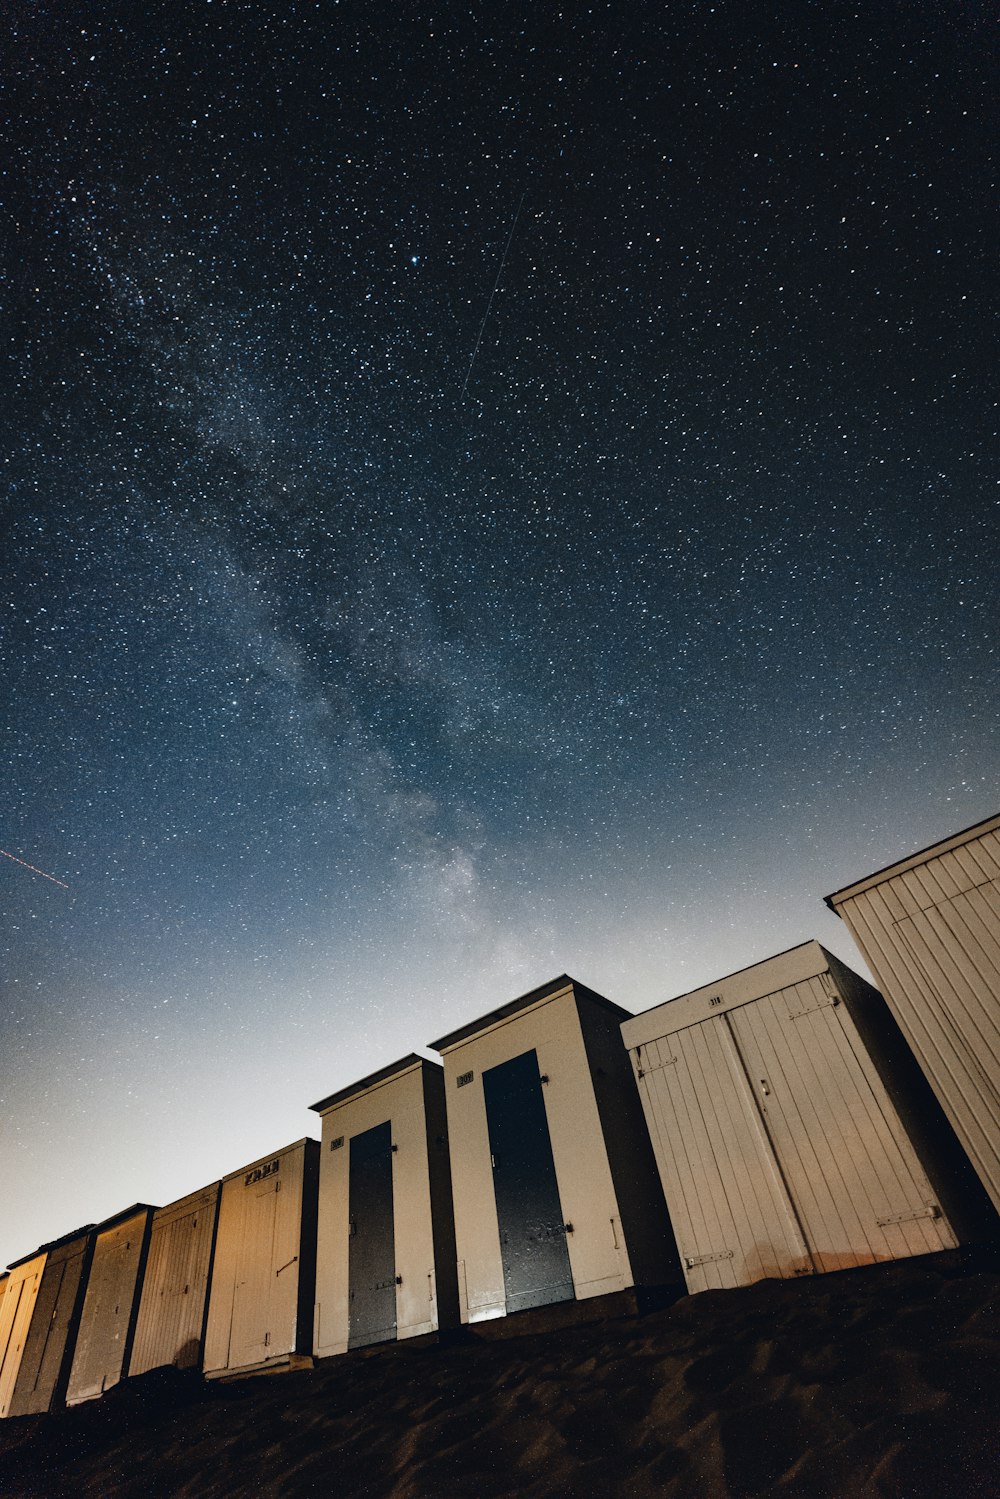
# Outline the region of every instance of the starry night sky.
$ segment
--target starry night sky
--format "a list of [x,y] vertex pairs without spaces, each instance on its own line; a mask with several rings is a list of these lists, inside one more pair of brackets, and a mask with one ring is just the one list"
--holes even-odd
[[586,6],[197,0],[10,0],[3,194],[11,251],[4,283],[1,689],[5,720],[0,846],[71,888],[0,859],[2,1262],[138,1198],[162,1203],[317,1127],[308,1103],[564,970],[636,1011],[814,935],[859,965],[848,934],[822,904],[822,894],[996,810],[997,519],[992,313],[996,242],[992,6],[947,0]]

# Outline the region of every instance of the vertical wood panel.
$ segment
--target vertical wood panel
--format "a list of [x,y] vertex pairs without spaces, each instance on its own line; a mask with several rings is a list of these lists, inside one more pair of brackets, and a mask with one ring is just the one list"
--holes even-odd
[[[824,951],[812,943],[718,982],[719,993],[711,985],[627,1023],[643,1053],[641,1091],[663,1184],[691,1290],[773,1276],[826,1271],[953,1247],[956,1241],[880,1073],[867,1048]],[[784,986],[763,993],[769,970],[786,978]],[[667,1033],[653,1041],[654,1017],[661,1014]],[[915,909],[916,893],[911,884],[908,907]],[[871,1030],[871,1043],[880,1045],[878,1028]]]
[[210,1378],[263,1365],[280,1365],[299,1350],[300,1295],[306,1295],[312,1305],[314,1286],[311,1258],[315,1245],[307,1246],[304,1235],[308,1152],[317,1152],[315,1142],[306,1139],[227,1177],[222,1183],[205,1342],[204,1371]]
[[1000,1039],[996,1018],[1000,997],[1000,972],[992,971],[989,957],[979,943],[971,956],[967,920],[981,920],[985,909],[988,921],[999,893],[992,889],[982,894],[979,912],[954,910],[961,900],[968,904],[969,896],[958,898],[947,911],[937,907],[897,924],[897,932],[918,963],[924,980],[922,998],[938,1017],[943,1039],[939,1064],[928,1076],[995,1205],[1000,1209]]
[[[959,1101],[967,1085],[967,1067],[956,1052],[953,1027],[913,949],[906,944],[901,933],[901,922],[892,918],[891,904],[884,899],[885,886],[879,886],[844,907],[843,915],[921,1067],[932,1085],[956,1129],[961,1113]],[[952,1099],[951,1105],[945,1104],[946,1096]]]
[[843,1221],[842,1193],[830,1193],[828,1178],[837,1175],[828,1144],[829,1121],[823,1100],[802,1076],[803,1058],[797,1045],[793,1048],[774,1017],[773,1002],[766,997],[730,1017],[752,1079],[756,1100],[763,1113],[794,1203],[811,1247],[826,1254],[828,1244],[845,1245],[851,1234]]
[[4,1293],[0,1307],[0,1418],[8,1415],[16,1381],[29,1331],[45,1261],[44,1253],[12,1269],[3,1288]]
[[864,880],[830,898],[861,947],[940,1102],[993,1201],[1000,1210],[1000,864],[1000,831],[994,819],[980,830],[972,829],[882,872],[868,885]]
[[218,1183],[158,1210],[154,1217],[129,1373],[134,1376],[160,1366],[196,1367],[202,1360],[202,1336],[219,1191]]
[[278,1198],[278,1180],[272,1180],[244,1189],[242,1231],[238,1254],[233,1300],[230,1367],[239,1367],[262,1361],[269,1356],[272,1311],[271,1304],[272,1282],[276,1277],[277,1265],[275,1250]]
[[62,1396],[78,1320],[91,1246],[89,1234],[83,1234],[48,1251],[27,1339],[10,1407],[10,1415],[43,1414]]
[[98,1234],[83,1309],[67,1394],[67,1403],[72,1404],[97,1397],[121,1379],[128,1350],[145,1251],[150,1209],[144,1209]]
[[[691,1258],[699,1253],[697,1245],[707,1241],[702,1195],[698,1189],[699,1174],[696,1167],[699,1145],[681,1090],[670,1086],[661,1074],[664,1063],[674,1066],[670,1040],[650,1043],[646,1050],[646,1068],[640,1081],[640,1090],[650,1123],[655,1156],[680,1254]],[[686,1273],[689,1289],[706,1289],[710,1282],[704,1269]]]
[[791,1222],[792,1216],[752,1099],[747,1095],[746,1084],[733,1068],[726,1044],[725,1020],[720,1018],[675,1034],[658,1044],[660,1056],[673,1053],[678,1059],[643,1076],[644,1094],[654,1119],[654,1145],[689,1287],[692,1291],[746,1283],[769,1275],[782,1276],[799,1273],[807,1254]]

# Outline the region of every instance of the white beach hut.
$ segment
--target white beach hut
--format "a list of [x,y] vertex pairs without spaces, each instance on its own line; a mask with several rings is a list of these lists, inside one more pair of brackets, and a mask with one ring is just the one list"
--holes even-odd
[[149,1248],[128,1374],[134,1376],[165,1365],[187,1368],[201,1367],[209,1287],[221,1182],[216,1182],[157,1210],[153,1216]]
[[1000,1210],[1000,815],[996,815],[838,890],[826,902],[845,921],[996,1209]]
[[680,1281],[675,1248],[636,1091],[618,1028],[628,1012],[564,975],[430,1044],[443,1055],[450,1146],[462,1322],[479,1322],[547,1304],[610,1295],[637,1286],[660,1286]]
[[810,1274],[945,1249],[958,1243],[948,1209],[961,1213],[963,1165],[947,1125],[906,1050],[879,993],[813,940],[638,1015],[622,1024],[690,1291],[741,1285],[763,1278]]
[[6,1414],[14,1416],[45,1413],[63,1404],[78,1330],[94,1243],[93,1227],[89,1225],[44,1246],[44,1266],[12,1396]]
[[0,1417],[11,1415],[10,1408],[46,1260],[46,1251],[42,1249],[12,1264],[0,1295]]
[[65,1400],[72,1405],[97,1397],[121,1379],[128,1367],[154,1208],[146,1204],[136,1204],[96,1226],[94,1249]]
[[272,1369],[302,1367],[310,1363],[315,1277],[318,1142],[304,1138],[223,1178],[205,1338],[204,1371],[207,1378],[233,1377]]
[[458,1322],[456,1267],[443,1076],[441,1065],[412,1054],[313,1105],[324,1121],[320,1162],[316,1300],[314,1351],[319,1357],[370,1344],[428,1334]]

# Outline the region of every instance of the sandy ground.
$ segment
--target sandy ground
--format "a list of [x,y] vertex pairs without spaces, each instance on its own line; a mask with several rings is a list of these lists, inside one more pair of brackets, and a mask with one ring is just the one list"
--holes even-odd
[[314,1370],[212,1387],[166,1372],[128,1382],[99,1401],[52,1417],[0,1421],[0,1494],[25,1499],[231,1499],[235,1496],[342,1496],[360,1499],[489,1499],[493,1496],[619,1496],[623,1499],[855,1499],[992,1499],[1000,1493],[1000,1259],[982,1252],[958,1252],[794,1282],[767,1282],[735,1292],[703,1293],[655,1313],[503,1341],[389,1346],[326,1361]]

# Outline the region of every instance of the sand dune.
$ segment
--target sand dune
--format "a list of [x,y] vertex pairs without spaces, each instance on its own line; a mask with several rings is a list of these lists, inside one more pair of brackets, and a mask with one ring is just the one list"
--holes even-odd
[[309,1371],[208,1388],[192,1377],[163,1370],[127,1383],[98,1402],[53,1416],[0,1422],[0,1494],[18,1499],[232,1499],[237,1496],[395,1499],[491,1499],[495,1496],[656,1499],[991,1499],[1000,1494],[1000,1262],[985,1252],[959,1251],[927,1258],[683,1299],[663,1311],[497,1342],[469,1339],[449,1345],[390,1346],[330,1360]]

